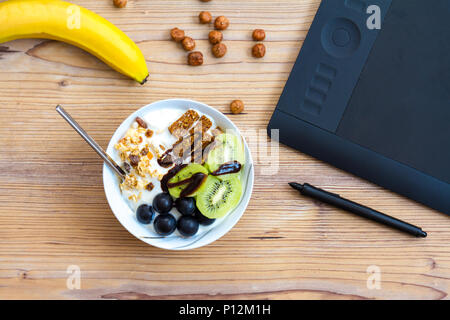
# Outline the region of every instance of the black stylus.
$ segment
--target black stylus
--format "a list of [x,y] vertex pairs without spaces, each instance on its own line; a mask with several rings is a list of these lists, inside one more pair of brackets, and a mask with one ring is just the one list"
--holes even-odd
[[308,184],[288,183],[291,187],[297,190],[304,195],[316,199],[334,206],[351,212],[357,215],[377,222],[410,234],[419,237],[427,237],[427,233],[420,228],[377,211],[367,207],[341,197],[337,194],[331,193]]

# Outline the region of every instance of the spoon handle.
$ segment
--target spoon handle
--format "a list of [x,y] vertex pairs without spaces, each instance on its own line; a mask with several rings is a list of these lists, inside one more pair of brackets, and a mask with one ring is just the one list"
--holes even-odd
[[115,173],[123,180],[125,179],[126,175],[125,171],[106,153],[94,139],[90,137],[82,127],[64,110],[62,106],[58,105],[56,108],[56,110],[72,127],[94,150]]

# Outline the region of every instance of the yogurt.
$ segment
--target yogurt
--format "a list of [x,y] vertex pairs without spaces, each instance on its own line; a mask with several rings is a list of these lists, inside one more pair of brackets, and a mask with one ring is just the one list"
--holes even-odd
[[[169,131],[169,127],[187,111],[179,109],[152,110],[140,118],[133,122],[123,138],[118,141],[115,146],[122,162],[122,166],[127,173],[127,177],[125,181],[120,184],[122,195],[134,213],[138,207],[143,204],[151,204],[155,196],[162,192],[160,180],[174,166],[164,167],[158,164],[158,158],[171,148],[179,139]],[[216,127],[215,120],[210,118],[212,125],[206,132],[210,134]],[[200,117],[204,115],[200,112],[195,110]]]

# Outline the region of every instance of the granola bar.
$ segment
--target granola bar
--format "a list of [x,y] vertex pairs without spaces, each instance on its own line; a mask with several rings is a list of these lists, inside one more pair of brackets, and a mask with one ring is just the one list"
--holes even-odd
[[194,110],[190,109],[184,113],[180,118],[170,125],[168,129],[171,134],[178,138],[180,138],[186,135],[188,131],[188,129],[192,127],[192,126],[200,117],[198,113]]

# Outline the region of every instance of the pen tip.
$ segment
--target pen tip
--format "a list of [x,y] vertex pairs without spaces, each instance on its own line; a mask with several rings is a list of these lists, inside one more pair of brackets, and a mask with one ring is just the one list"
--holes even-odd
[[289,185],[294,189],[300,191],[303,189],[303,185],[298,183],[292,182],[290,182]]
[[427,237],[427,233],[426,232],[421,230],[421,233],[420,231],[419,236],[423,238]]

